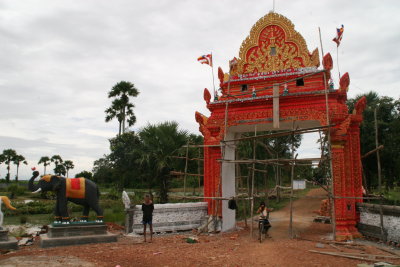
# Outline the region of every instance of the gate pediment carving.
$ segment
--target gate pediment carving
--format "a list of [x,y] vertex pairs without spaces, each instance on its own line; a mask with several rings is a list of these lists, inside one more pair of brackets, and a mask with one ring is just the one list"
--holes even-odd
[[290,20],[279,14],[270,12],[255,23],[250,32],[250,34],[243,42],[240,49],[237,67],[232,71],[232,75],[261,72],[267,72],[280,70],[304,68],[305,67],[319,67],[319,56],[317,48],[310,54],[304,39],[294,28],[294,26]]

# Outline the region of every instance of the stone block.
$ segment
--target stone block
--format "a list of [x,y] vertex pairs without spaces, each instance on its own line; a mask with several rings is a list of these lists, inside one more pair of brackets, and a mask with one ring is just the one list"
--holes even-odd
[[[360,213],[360,220],[358,225],[359,229],[364,235],[378,238],[382,238],[380,232],[381,223],[380,218],[380,206],[376,204],[362,203],[358,203],[357,206],[358,210]],[[396,206],[382,205],[383,217],[383,226],[387,241],[392,241],[400,243],[400,207]]]
[[94,235],[67,236],[55,237],[50,237],[46,234],[41,236],[40,246],[43,248],[47,248],[52,247],[61,246],[80,245],[94,243],[104,243],[117,242],[117,236],[116,234],[112,234],[107,232],[106,234]]
[[9,239],[0,241],[0,249],[6,250],[10,250],[10,249],[14,250],[18,250],[18,242],[15,237],[9,237],[7,238]]
[[8,230],[0,230],[0,242],[3,241],[8,241],[9,239],[8,234]]
[[58,226],[49,225],[47,234],[49,238],[59,237],[80,236],[99,235],[103,235],[107,234],[107,227],[105,224],[87,225],[76,225],[70,224],[72,225]]
[[[188,203],[182,203],[154,204],[155,208],[153,212],[153,231],[156,232],[185,231],[198,228],[207,221],[207,202],[190,202]],[[137,205],[132,209],[128,210],[127,216],[131,217],[125,220],[131,223],[129,225],[129,231],[137,233],[143,233],[142,215],[141,205]]]

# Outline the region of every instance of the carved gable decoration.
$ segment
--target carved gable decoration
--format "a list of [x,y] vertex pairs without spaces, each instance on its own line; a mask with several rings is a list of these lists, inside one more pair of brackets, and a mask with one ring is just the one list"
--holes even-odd
[[250,34],[243,42],[240,49],[238,63],[236,72],[232,75],[239,74],[277,71],[279,70],[294,69],[308,67],[319,67],[319,58],[318,49],[315,49],[311,55],[309,52],[306,43],[303,37],[294,29],[294,25],[285,17],[276,13],[270,12],[255,23],[250,32]]

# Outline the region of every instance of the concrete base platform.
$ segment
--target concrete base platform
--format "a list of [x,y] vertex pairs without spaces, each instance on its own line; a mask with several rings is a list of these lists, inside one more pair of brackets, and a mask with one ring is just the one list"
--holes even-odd
[[104,243],[117,242],[117,236],[116,234],[112,234],[107,232],[106,234],[98,235],[88,235],[70,236],[54,237],[50,237],[46,234],[41,236],[40,246],[43,248],[61,246],[78,245],[94,243]]
[[8,240],[4,240],[0,241],[0,249],[8,250],[12,249],[13,250],[18,250],[18,242],[15,237],[8,237]]
[[48,228],[48,234],[47,234],[49,238],[63,237],[76,236],[103,235],[107,235],[107,227],[105,224],[87,225],[81,225],[72,224],[68,225],[57,226],[49,225]]

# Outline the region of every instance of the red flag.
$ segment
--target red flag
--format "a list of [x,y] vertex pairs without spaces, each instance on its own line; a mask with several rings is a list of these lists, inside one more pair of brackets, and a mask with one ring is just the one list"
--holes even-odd
[[197,60],[202,64],[207,64],[211,66],[212,68],[213,64],[212,66],[213,62],[212,64],[212,55],[210,54],[206,54],[208,55],[203,55],[198,58]]
[[342,39],[343,34],[344,30],[344,26],[342,25],[343,26],[339,29],[338,27],[337,30],[337,36],[332,40],[337,43],[337,46],[339,46]]

